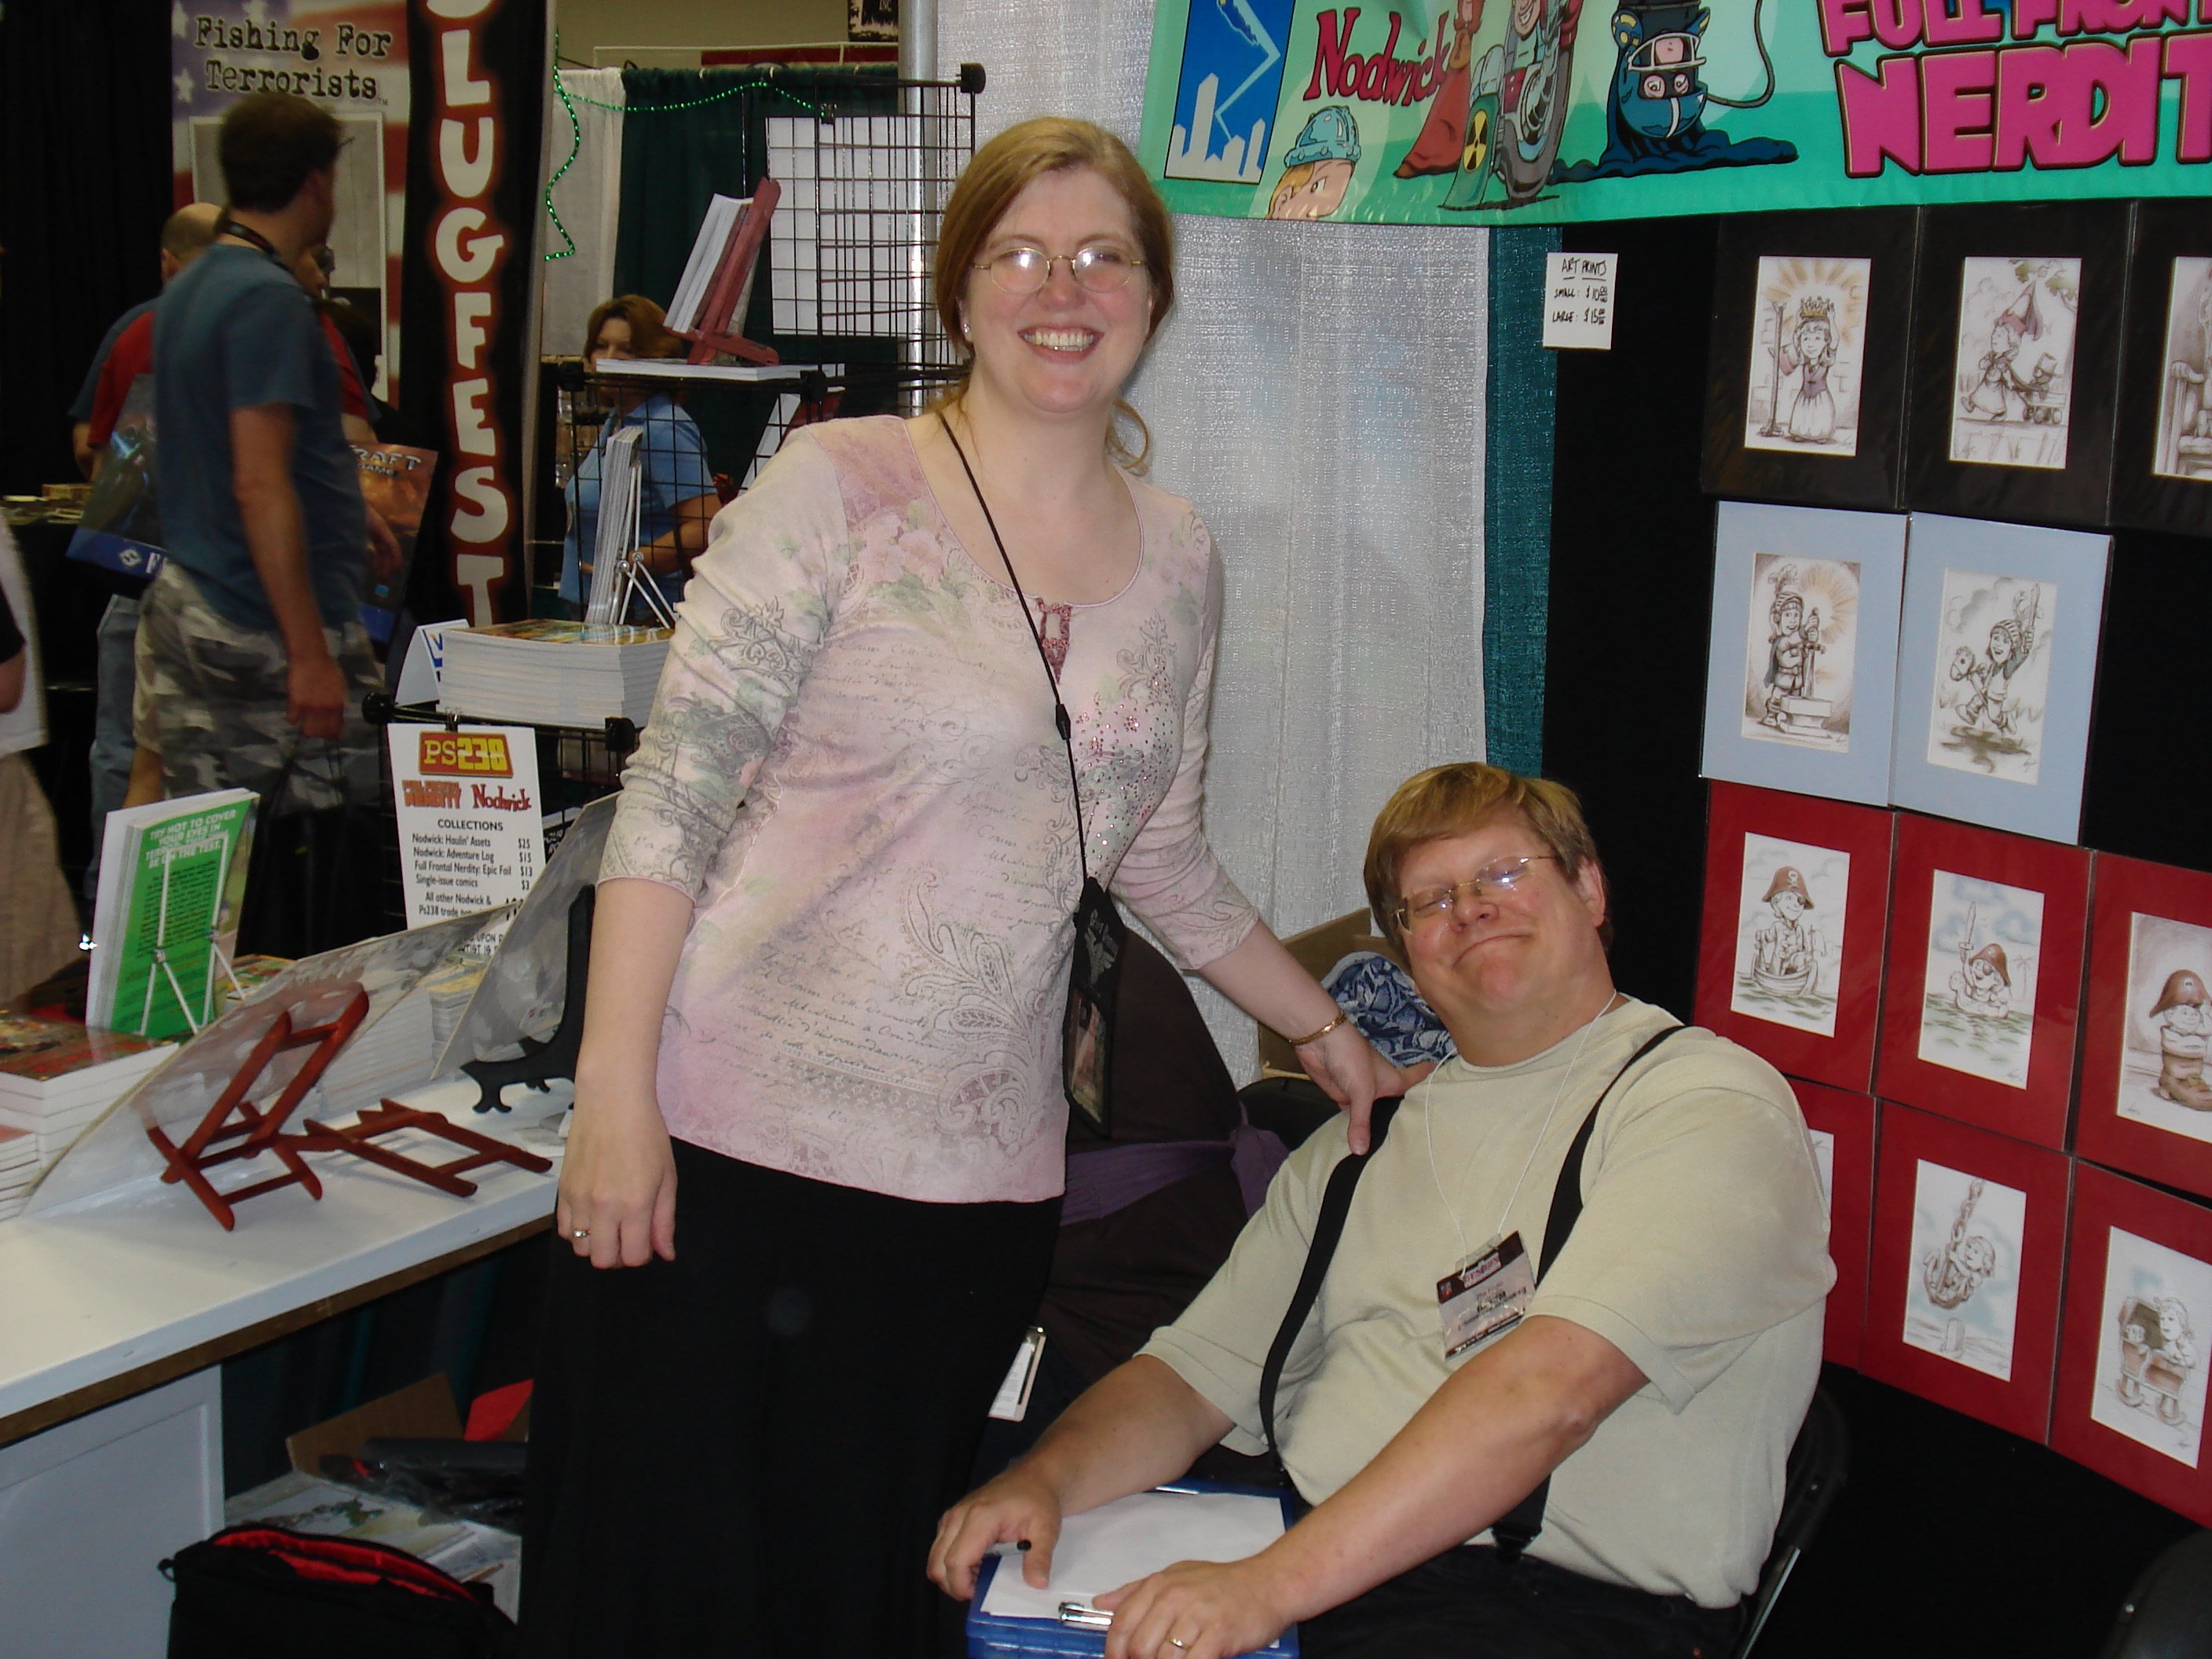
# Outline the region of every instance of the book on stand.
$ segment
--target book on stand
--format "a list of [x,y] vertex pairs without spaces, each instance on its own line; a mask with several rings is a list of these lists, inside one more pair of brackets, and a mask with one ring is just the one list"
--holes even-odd
[[219,1011],[242,907],[257,797],[252,792],[231,788],[111,811],[106,821],[87,1006],[88,1023],[161,1040],[197,1031]]

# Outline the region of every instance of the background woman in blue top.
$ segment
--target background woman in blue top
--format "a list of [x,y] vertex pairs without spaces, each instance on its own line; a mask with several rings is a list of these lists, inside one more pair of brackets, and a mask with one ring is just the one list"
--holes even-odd
[[[709,523],[720,506],[698,426],[668,392],[640,382],[611,380],[601,386],[611,412],[592,451],[580,461],[567,489],[570,513],[559,592],[580,617],[588,599],[598,526],[602,461],[608,436],[627,426],[642,427],[638,446],[641,491],[640,534],[645,565],[670,605],[680,598],[692,558],[705,547]],[[663,308],[646,297],[632,295],[611,299],[595,308],[589,320],[583,363],[588,374],[600,374],[603,364],[632,359],[678,357],[684,353],[684,343],[665,329]]]

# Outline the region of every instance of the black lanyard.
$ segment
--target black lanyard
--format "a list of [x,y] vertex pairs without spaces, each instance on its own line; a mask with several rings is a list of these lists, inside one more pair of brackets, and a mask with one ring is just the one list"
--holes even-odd
[[1057,681],[1038,628],[990,509],[963,448],[950,426],[940,415],[940,422],[959,459],[982,513],[1016,593],[1023,616],[1045,671],[1054,702],[1055,726],[1066,746],[1072,793],[1075,802],[1079,866],[1086,884],[1089,878],[1082,805],[1072,740],[1072,719],[1059,693]]
[[285,263],[277,249],[265,236],[226,215],[218,223],[216,232],[216,236],[229,235],[246,241],[258,249],[281,268],[286,268]]

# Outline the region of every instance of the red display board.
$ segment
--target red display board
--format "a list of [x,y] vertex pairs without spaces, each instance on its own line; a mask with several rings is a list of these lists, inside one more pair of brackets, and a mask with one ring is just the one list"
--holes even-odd
[[2049,1422],[2063,1249],[2071,1163],[2059,1153],[1883,1102],[1881,1110],[1863,1369],[1870,1376],[2033,1440],[2044,1440]]
[[1698,1024],[1738,1042],[1790,1075],[1863,1093],[1872,1083],[1888,903],[1893,814],[1885,810],[1727,783],[1711,787],[1695,1018]]
[[2212,875],[2101,854],[2097,860],[2082,1041],[2083,1060],[2075,1146],[2078,1155],[2197,1194],[2212,1195],[2212,1086],[2205,1074],[2206,1049],[2212,1036]]
[[1861,1364],[1866,1314],[1869,1245],[1872,1224],[1876,1111],[1871,1097],[1792,1079],[1792,1087],[1814,1140],[1830,1212],[1829,1252],[1838,1275],[1827,1298],[1824,1339],[1824,1358],[1856,1368]]
[[1891,921],[1875,1090],[1878,1096],[2052,1148],[2064,1146],[2077,1032],[2090,855],[2085,849],[1908,814],[1898,817]]
[[2206,1456],[2207,1338],[2212,1335],[2212,1210],[2085,1164],[2077,1167],[2060,1358],[2050,1444],[2063,1454],[2205,1526],[2212,1524],[2212,1459]]

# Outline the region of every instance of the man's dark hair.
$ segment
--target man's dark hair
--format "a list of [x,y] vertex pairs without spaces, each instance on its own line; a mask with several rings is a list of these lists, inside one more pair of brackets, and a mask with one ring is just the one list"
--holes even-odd
[[341,141],[340,124],[326,108],[295,94],[262,91],[240,99],[226,112],[220,128],[218,158],[225,182],[228,207],[260,212],[280,212],[295,198],[311,173],[333,168]]

